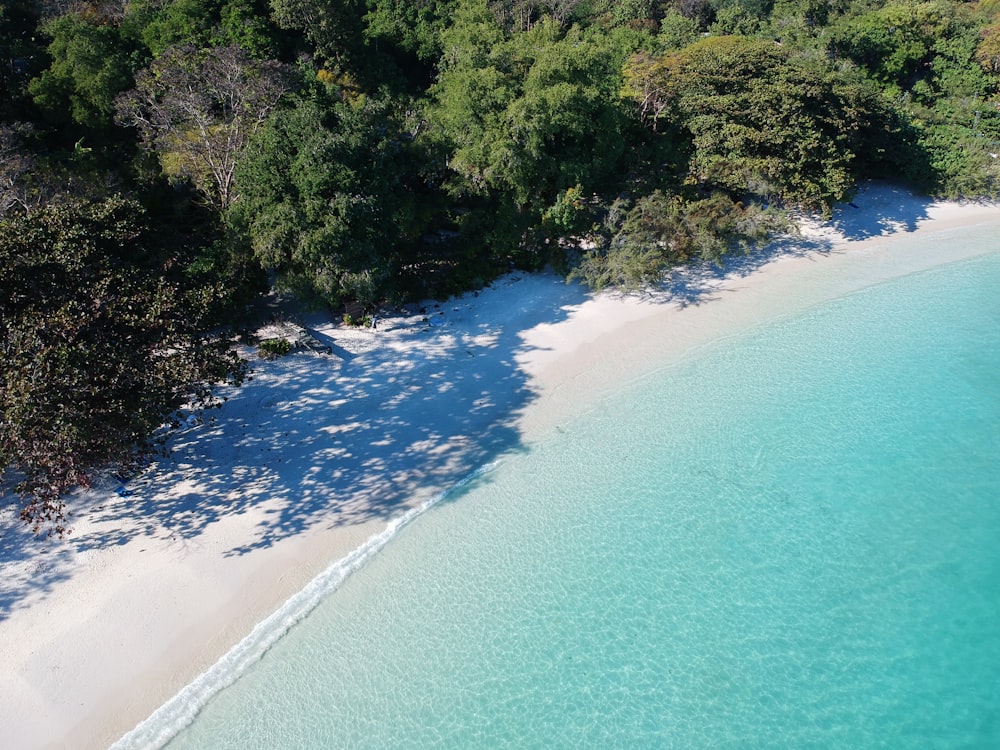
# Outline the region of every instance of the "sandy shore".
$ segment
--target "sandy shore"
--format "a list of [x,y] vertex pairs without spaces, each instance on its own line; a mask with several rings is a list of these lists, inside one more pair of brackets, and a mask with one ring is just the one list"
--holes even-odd
[[[699,269],[675,274],[661,290],[642,296],[591,295],[550,275],[505,277],[477,294],[380,319],[377,331],[352,329],[318,317],[304,321],[333,354],[303,352],[257,366],[255,377],[204,423],[191,422],[172,437],[172,456],[155,461],[146,473],[122,485],[110,478],[73,499],[73,534],[64,540],[36,541],[16,523],[16,506],[0,508],[0,718],[5,748],[108,748],[206,670],[330,566],[503,451],[532,442],[606,392],[739,331],[884,280],[982,252],[948,240],[949,230],[976,225],[1000,230],[1000,206],[931,202],[885,186],[868,188],[824,225],[809,223],[801,235],[726,269]],[[301,599],[277,633],[308,609],[309,601]],[[918,233],[935,242],[900,242]],[[135,734],[126,746],[142,747],[147,740]]]

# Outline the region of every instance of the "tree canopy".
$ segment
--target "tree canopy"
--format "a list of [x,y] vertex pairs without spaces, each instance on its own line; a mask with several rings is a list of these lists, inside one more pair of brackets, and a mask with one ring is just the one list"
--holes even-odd
[[139,204],[114,196],[99,203],[47,206],[29,214],[11,213],[0,222],[0,349],[4,363],[0,376],[0,465],[21,477],[18,488],[28,499],[21,517],[36,524],[60,519],[64,490],[88,482],[92,472],[107,465],[128,466],[135,462],[137,451],[149,450],[154,432],[189,400],[203,407],[212,403],[208,383],[241,379],[244,367],[227,347],[202,335],[210,289],[186,287],[168,265],[177,261],[158,246]]
[[735,196],[781,201],[792,206],[823,210],[848,197],[858,177],[854,166],[869,130],[890,127],[891,118],[875,90],[863,80],[837,73],[827,63],[793,55],[777,42],[734,36],[707,37],[676,52],[656,57],[639,53],[625,66],[626,90],[655,131],[665,121],[675,137],[686,141],[690,152],[686,180],[709,189],[722,189]]

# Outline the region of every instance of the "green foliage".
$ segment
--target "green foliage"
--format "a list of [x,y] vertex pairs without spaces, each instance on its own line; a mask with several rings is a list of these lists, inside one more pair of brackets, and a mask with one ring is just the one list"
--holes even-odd
[[1000,119],[994,111],[957,111],[943,112],[940,106],[934,109],[917,110],[924,116],[920,121],[921,140],[933,172],[934,186],[939,193],[949,198],[1000,197],[1000,165],[995,155],[1000,151]]
[[927,79],[933,98],[938,99],[944,97],[959,100],[973,98],[982,100],[996,90],[997,80],[982,68],[976,65],[976,56],[982,37],[973,26],[956,26],[953,34],[948,37],[937,40],[933,47],[934,56],[929,66],[930,74]]
[[24,499],[22,518],[37,525],[62,522],[62,493],[76,485],[87,485],[94,471],[108,465],[129,465],[139,451],[150,450],[155,432],[189,399],[199,408],[213,405],[210,383],[241,379],[244,367],[224,346],[201,337],[197,332],[202,322],[205,290],[186,289],[164,272],[165,256],[139,205],[119,197],[100,202],[46,207],[28,215],[12,213],[0,221],[0,349],[5,366],[0,371],[0,471],[12,470],[24,479],[17,486]]
[[733,3],[724,6],[717,11],[711,30],[713,35],[737,35],[750,37],[759,34],[764,28],[760,17],[739,3]]
[[132,79],[128,51],[114,27],[107,25],[97,25],[80,16],[61,16],[44,27],[45,32],[52,40],[47,49],[53,62],[41,75],[30,82],[29,89],[36,104],[54,123],[71,119],[78,123],[95,129],[108,128],[112,124],[115,97],[131,85]]
[[722,188],[735,197],[750,195],[822,211],[851,194],[855,179],[855,161],[868,130],[879,127],[887,116],[875,92],[848,76],[840,74],[821,61],[796,57],[775,43],[738,37],[710,37],[675,53],[656,58],[637,56],[627,65],[625,94],[639,105],[640,111],[656,129],[663,120],[690,138],[691,151],[687,182],[708,189]]
[[286,355],[290,353],[292,349],[292,344],[287,339],[281,338],[268,338],[260,341],[258,345],[258,352],[260,357],[267,360],[275,359]]
[[554,204],[543,213],[542,219],[543,225],[548,229],[550,234],[559,237],[578,236],[589,230],[592,224],[588,202],[579,183],[556,196]]
[[839,22],[832,28],[830,51],[859,63],[899,104],[901,131],[911,136],[902,148],[882,139],[881,148],[895,151],[894,160],[901,165],[900,173],[932,190],[951,196],[995,195],[996,166],[990,154],[997,152],[998,140],[993,128],[998,80],[993,68],[991,30],[960,4],[937,0],[930,2],[895,2]]
[[671,51],[678,50],[698,40],[700,30],[696,21],[686,17],[671,7],[661,20],[657,39],[663,51]]
[[132,25],[136,27],[143,43],[154,57],[158,57],[170,47],[188,44],[200,47],[209,47],[212,32],[217,23],[219,2],[215,0],[173,0],[167,3],[148,2],[148,0],[138,0],[131,4],[128,11]]
[[745,207],[718,192],[705,199],[689,200],[656,191],[630,204],[619,199],[610,206],[596,247],[583,255],[571,275],[595,289],[614,287],[625,290],[635,290],[658,283],[666,269],[694,260],[718,263],[733,250],[745,250],[790,227],[782,213],[753,206]]
[[212,41],[212,46],[237,46],[245,50],[253,57],[263,60],[276,58],[282,45],[282,41],[280,33],[270,20],[268,4],[265,0],[230,0],[221,6],[219,14],[219,23]]
[[[4,352],[0,462],[26,474],[31,519],[58,512],[58,494],[103,460],[123,460],[153,432],[186,387],[230,372],[196,337],[244,308],[268,277],[316,305],[422,298],[460,292],[513,267],[570,266],[592,286],[641,287],[680,262],[715,261],[782,228],[770,204],[825,210],[850,195],[859,177],[901,179],[944,196],[1000,196],[1000,0],[559,0],[132,0],[124,4],[44,5],[26,0],[0,0],[0,305]],[[150,215],[111,195],[124,190],[138,197]],[[77,404],[65,395],[78,386],[85,395]],[[98,390],[114,394],[109,406],[97,402]]]
[[878,9],[844,22],[833,29],[830,46],[838,54],[848,57],[865,68],[880,82],[897,86],[902,89],[910,88],[924,74],[924,70],[933,58],[933,48],[937,41],[950,35],[955,21],[955,5],[945,0],[931,0],[927,2],[915,2],[911,1],[891,2]]
[[366,25],[365,35],[368,39],[390,41],[406,52],[412,53],[421,61],[436,61],[441,53],[440,35],[458,0],[369,0],[367,13],[364,18]]
[[645,22],[653,19],[655,15],[655,9],[656,3],[652,0],[620,0],[619,2],[607,3],[608,7],[607,21],[613,26],[634,25],[641,25]]
[[158,57],[172,47],[191,45],[197,48],[239,46],[252,56],[261,59],[273,58],[281,47],[280,32],[270,19],[266,0],[175,0],[165,3],[148,0],[134,0],[128,4],[127,13],[122,25],[123,34],[138,39],[153,57]]
[[437,84],[433,88],[434,104],[428,113],[433,133],[451,153],[448,186],[455,197],[470,195],[505,195],[520,208],[537,216],[563,191],[577,183],[591,188],[600,185],[614,172],[624,151],[622,113],[617,106],[616,93],[620,85],[620,52],[600,39],[588,39],[576,28],[564,33],[556,23],[543,20],[526,32],[507,37],[481,1],[462,4],[454,26],[444,34],[445,53]]
[[447,168],[442,174],[442,186],[457,209],[454,223],[467,246],[482,248],[498,269],[510,262],[535,268],[549,258],[538,237],[547,233],[542,217],[565,191],[576,186],[589,192],[607,189],[621,181],[629,121],[616,96],[621,84],[620,63],[644,35],[588,32],[544,18],[522,33],[507,32],[482,0],[462,0],[453,25],[442,35],[444,51],[437,83],[431,89],[433,100],[426,113],[430,126],[427,136],[432,148],[447,155]]
[[298,98],[292,108],[275,114],[253,141],[235,176],[242,196],[229,213],[230,222],[247,236],[258,259],[266,267],[275,271],[281,284],[315,303],[335,305],[346,299],[357,299],[370,304],[389,291],[389,280],[407,261],[404,254],[423,233],[425,218],[420,197],[421,182],[414,170],[423,160],[398,118],[398,113],[378,99],[369,99],[360,107],[328,100],[324,95]]
[[233,46],[205,49],[183,46],[168,49],[136,76],[136,88],[116,100],[117,118],[120,123],[137,127],[147,147],[158,153],[165,173],[173,177],[189,179],[212,206],[224,211],[238,196],[234,184],[236,167],[249,138],[264,122],[292,83],[290,67],[276,62],[255,60],[242,48]]
[[[233,230],[204,253],[200,268],[224,273],[259,262],[278,271],[281,282],[319,299],[379,295],[427,287],[425,279],[477,279],[513,261],[535,266],[559,231],[582,233],[595,205],[610,196],[661,193],[699,199],[720,189],[735,200],[752,197],[823,210],[850,194],[857,176],[903,176],[946,192],[991,184],[999,49],[988,3],[972,9],[951,0],[894,0],[885,4],[843,0],[442,0],[135,0],[115,19],[94,9],[49,20],[51,62],[32,84],[35,100],[53,120],[62,117],[106,129],[110,104],[136,68],[146,65],[133,92],[119,98],[121,121],[136,124],[158,156],[156,167],[178,187],[188,180]],[[265,83],[282,55],[309,71],[318,135],[284,133],[242,166],[246,135],[263,123],[275,101]],[[0,10],[20,28],[38,24],[31,7],[12,0]],[[0,50],[33,52],[25,33],[2,29]],[[85,162],[47,155],[32,162],[67,174]],[[578,189],[589,198],[572,228],[565,196]],[[219,87],[222,62],[233,62],[246,86]],[[226,113],[226,96],[243,92],[246,118]],[[310,177],[265,171],[265,149],[282,169],[309,170]],[[229,213],[238,200],[235,174],[255,198]],[[302,149],[315,138],[328,159],[307,159]]]
[[367,11],[365,0],[270,0],[271,10],[273,20],[280,28],[293,31],[301,31],[319,57],[346,68],[358,63],[363,57],[364,26],[363,19]]

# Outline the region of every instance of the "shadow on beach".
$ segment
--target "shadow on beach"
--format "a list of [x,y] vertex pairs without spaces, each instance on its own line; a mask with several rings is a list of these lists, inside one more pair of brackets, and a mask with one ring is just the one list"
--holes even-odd
[[912,232],[916,230],[920,222],[929,218],[928,208],[935,202],[931,198],[914,194],[903,188],[882,183],[870,183],[861,187],[855,200],[863,203],[863,209],[854,201],[838,206],[829,223],[832,229],[848,241],[858,241],[900,232]]
[[57,584],[71,577],[73,554],[72,549],[58,540],[39,539],[18,519],[18,506],[12,502],[2,510],[0,526],[0,568],[4,572],[0,578],[0,621],[6,619],[17,607],[26,605],[27,601],[44,598],[50,594]]
[[423,325],[411,335],[372,333],[373,349],[344,358],[300,352],[261,366],[251,382],[228,392],[228,403],[203,423],[184,427],[170,441],[171,454],[129,485],[132,496],[90,514],[93,528],[74,537],[72,544],[79,552],[121,543],[142,536],[181,542],[198,537],[207,527],[226,516],[249,513],[257,520],[253,536],[223,553],[231,556],[268,546],[318,524],[342,526],[391,517],[443,491],[504,452],[521,448],[514,420],[535,396],[525,374],[519,370],[514,357],[525,348],[519,332],[542,322],[557,322],[585,299],[585,291],[551,276],[518,282],[543,287],[538,294],[497,295],[521,307],[498,314],[496,309],[482,310],[471,298],[441,304],[440,326]]
[[[348,351],[327,335],[316,334],[334,349],[332,357],[303,351],[260,366],[254,378],[239,389],[227,389],[225,406],[184,427],[169,438],[170,456],[156,460],[144,474],[127,483],[120,498],[114,481],[79,494],[70,504],[79,506],[75,533],[63,540],[37,541],[13,519],[0,525],[0,620],[48,595],[59,582],[71,577],[78,555],[143,538],[184,548],[223,518],[244,515],[253,530],[220,552],[239,556],[318,526],[337,527],[388,519],[441,493],[506,452],[524,449],[515,421],[537,395],[516,359],[528,351],[521,333],[538,325],[562,322],[589,297],[586,290],[550,275],[498,279],[493,288],[444,303],[404,331],[386,319],[383,331],[366,334],[367,349]],[[720,279],[747,276],[779,257],[830,254],[837,243],[915,229],[933,202],[881,184],[861,190],[862,211],[853,204],[840,205],[822,231],[784,238],[749,254],[736,256],[722,265],[703,264],[673,271],[662,286],[647,293],[655,301],[683,305],[702,304],[716,297]]]

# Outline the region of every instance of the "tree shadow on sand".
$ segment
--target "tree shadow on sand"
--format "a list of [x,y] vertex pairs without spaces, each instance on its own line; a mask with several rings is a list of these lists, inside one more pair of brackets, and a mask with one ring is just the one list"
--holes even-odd
[[56,585],[70,577],[73,552],[67,546],[46,540],[40,540],[18,519],[19,507],[16,502],[11,502],[0,509],[0,570],[0,621],[7,619],[16,608],[27,605],[30,601],[48,596]]
[[860,187],[855,200],[864,204],[863,210],[854,202],[838,205],[829,225],[846,240],[855,241],[901,232],[911,232],[916,230],[920,222],[929,218],[928,208],[935,202],[929,197],[913,194],[903,187],[873,182]]
[[464,300],[442,304],[444,312],[410,336],[382,336],[385,343],[347,360],[308,353],[295,354],[260,367],[252,381],[229,393],[226,405],[204,423],[184,427],[170,440],[171,457],[157,461],[140,480],[129,485],[134,494],[91,514],[95,529],[74,538],[78,551],[119,544],[143,535],[161,539],[191,540],[224,515],[251,513],[257,524],[252,540],[224,552],[236,555],[267,546],[319,524],[334,527],[388,519],[446,489],[501,454],[521,447],[515,419],[536,395],[515,359],[526,350],[519,333],[540,323],[558,322],[585,299],[586,291],[548,275],[521,281],[546,287],[543,294],[513,297],[520,309],[484,311]]

